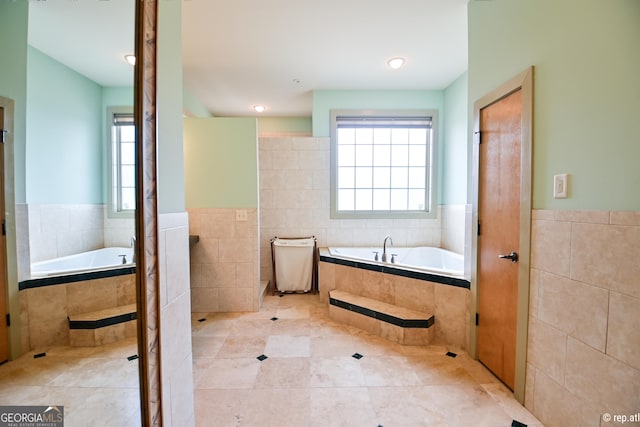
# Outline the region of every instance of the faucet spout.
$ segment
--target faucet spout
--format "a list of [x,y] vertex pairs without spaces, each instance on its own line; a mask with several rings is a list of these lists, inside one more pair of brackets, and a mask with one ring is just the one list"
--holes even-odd
[[389,241],[391,245],[393,245],[393,241],[390,235],[387,235],[384,240],[383,245],[383,251],[382,258],[382,262],[387,262],[387,256],[386,249],[387,241]]

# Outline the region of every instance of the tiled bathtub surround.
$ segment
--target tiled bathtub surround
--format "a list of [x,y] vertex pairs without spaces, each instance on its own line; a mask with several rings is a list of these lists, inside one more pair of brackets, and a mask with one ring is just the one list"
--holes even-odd
[[608,426],[616,423],[602,421],[602,414],[632,414],[640,411],[640,261],[640,212],[592,211],[565,211],[533,210],[532,230],[531,289],[527,376],[526,406],[548,426]]
[[[380,246],[386,235],[391,235],[396,246],[440,246],[443,239],[441,227],[443,212],[439,212],[437,219],[375,220],[344,220],[330,219],[330,138],[296,137],[284,137],[276,138],[260,137],[259,142],[260,212],[260,246],[261,250],[260,271],[262,281],[272,278],[270,239],[275,236],[286,237],[316,236],[319,246]],[[464,205],[447,210],[447,229],[450,233],[446,240],[452,250],[462,254],[464,246]]]
[[47,205],[39,205],[29,204],[28,208],[29,226],[29,244],[31,263],[73,254],[104,247],[104,205],[65,205],[61,204]]
[[26,280],[30,278],[31,273],[30,268],[31,261],[29,243],[29,224],[28,205],[24,204],[15,204],[15,211],[16,240],[17,264],[18,281]]
[[104,233],[104,247],[129,247],[131,243],[131,237],[135,235],[135,218],[110,218],[107,214],[105,205],[104,225],[103,229]]
[[435,317],[433,342],[452,346],[466,350],[468,341],[468,326],[470,318],[470,293],[469,289],[362,269],[321,261],[319,265],[319,285],[321,301],[328,302],[328,292],[335,289],[405,308],[433,313]]
[[351,294],[340,290],[334,290],[329,293],[330,300],[329,311],[330,318],[342,324],[352,326],[375,335],[381,336],[388,340],[405,345],[426,345],[430,344],[433,333],[434,316],[424,311],[417,311],[368,298]]
[[[190,234],[199,236],[199,241],[190,247],[191,262],[191,290],[192,312],[201,312],[257,311],[259,290],[258,271],[259,267],[258,226],[257,209],[225,209],[204,208],[200,209],[189,209]],[[247,220],[242,220],[245,213]]]
[[443,205],[441,208],[442,225],[441,234],[441,247],[456,253],[464,255],[466,241],[465,234],[467,219],[470,221],[471,205]]
[[[132,304],[136,303],[135,288],[135,274],[126,275],[71,283],[32,288],[20,291],[21,313],[21,331],[22,347],[25,351],[34,350],[50,346],[70,345],[68,316]],[[130,336],[135,335],[135,327],[131,326],[132,330],[127,330],[125,335]],[[109,337],[105,336],[103,342],[111,342]]]

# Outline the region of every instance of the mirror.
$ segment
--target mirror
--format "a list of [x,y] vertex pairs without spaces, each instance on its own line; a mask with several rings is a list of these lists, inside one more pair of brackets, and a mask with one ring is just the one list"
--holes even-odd
[[[22,332],[23,351],[45,351],[58,357],[68,357],[58,378],[78,387],[90,387],[100,398],[100,407],[119,407],[121,419],[113,422],[124,425],[139,424],[140,418],[137,351],[135,253],[135,135],[133,123],[134,88],[134,68],[124,57],[134,53],[136,1],[130,0],[93,1],[46,0],[29,2],[25,170],[26,204],[16,207],[18,234],[18,275],[21,299],[26,301]],[[86,398],[83,394],[70,392],[84,403]],[[70,396],[60,396],[60,402],[69,402]]]

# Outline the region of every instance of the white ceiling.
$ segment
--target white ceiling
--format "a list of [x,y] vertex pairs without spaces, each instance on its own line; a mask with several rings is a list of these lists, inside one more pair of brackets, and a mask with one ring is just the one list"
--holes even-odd
[[53,58],[103,86],[133,86],[133,68],[125,62],[124,55],[134,53],[135,0],[29,0],[29,19],[28,40],[29,44]]
[[[467,69],[467,0],[183,0],[183,50],[184,86],[215,116],[255,116],[250,106],[261,103],[267,107],[266,116],[310,116],[313,90],[438,90],[446,87]],[[104,86],[129,86],[133,79],[132,69],[123,61],[123,55],[133,51],[134,0],[42,0],[30,2],[28,43]],[[394,56],[406,57],[408,63],[399,70],[390,70],[385,61]]]

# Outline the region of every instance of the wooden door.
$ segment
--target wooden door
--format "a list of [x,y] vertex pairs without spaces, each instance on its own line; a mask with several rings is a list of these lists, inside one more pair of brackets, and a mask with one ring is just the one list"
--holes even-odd
[[[8,291],[7,286],[6,249],[5,214],[4,189],[4,174],[5,170],[4,163],[4,142],[0,143],[0,222],[1,226],[0,255],[0,313],[2,316],[0,319],[0,363],[8,360],[9,354],[9,342],[8,325],[6,320],[8,315],[7,300]],[[5,139],[4,130],[6,129],[5,122],[5,109],[0,106],[0,138]]]
[[519,265],[517,260],[520,243],[520,207],[522,112],[522,90],[519,89],[480,110],[479,182],[478,195],[478,320],[477,339],[478,359],[509,387],[513,390],[515,378]]

